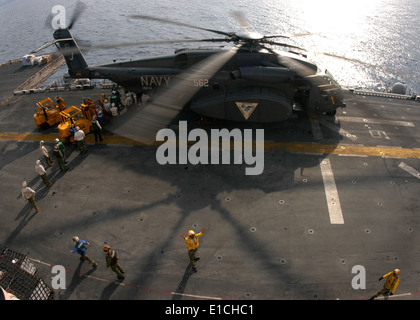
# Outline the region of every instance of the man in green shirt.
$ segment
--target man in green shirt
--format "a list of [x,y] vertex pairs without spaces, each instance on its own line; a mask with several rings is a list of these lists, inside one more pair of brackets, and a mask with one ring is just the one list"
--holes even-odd
[[117,252],[108,245],[105,245],[104,248],[106,263],[107,268],[111,267],[112,270],[117,274],[117,278],[121,280],[125,278],[125,272],[122,267],[118,264],[118,259]]
[[57,138],[55,140],[56,144],[58,147],[64,158],[65,163],[67,163],[65,151],[65,147],[63,143]]

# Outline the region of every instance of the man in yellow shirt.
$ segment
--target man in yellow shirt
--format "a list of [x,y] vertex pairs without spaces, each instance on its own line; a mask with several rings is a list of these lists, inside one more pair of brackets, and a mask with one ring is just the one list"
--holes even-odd
[[188,232],[188,236],[186,238],[182,233],[181,236],[184,240],[185,241],[188,252],[189,259],[193,269],[196,273],[197,270],[195,262],[200,258],[195,258],[195,254],[199,246],[199,242],[198,238],[204,235],[205,231],[205,227],[204,229],[203,227],[201,232],[196,234],[193,230],[189,230]]
[[377,292],[374,296],[369,299],[372,300],[381,295],[393,295],[399,283],[399,277],[400,271],[399,269],[395,269],[395,270],[390,272],[379,278],[379,281],[383,279],[384,278],[386,279],[385,282],[383,289]]

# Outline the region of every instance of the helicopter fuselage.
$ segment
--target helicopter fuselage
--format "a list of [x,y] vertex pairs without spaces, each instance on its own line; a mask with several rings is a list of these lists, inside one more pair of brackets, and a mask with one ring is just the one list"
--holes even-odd
[[[208,117],[237,121],[262,122],[274,122],[286,120],[296,112],[303,112],[311,115],[318,114],[334,114],[337,108],[344,107],[342,90],[339,85],[328,71],[322,71],[314,64],[299,54],[244,45],[239,49],[235,55],[210,77],[198,75],[185,84],[186,90],[193,86],[197,91],[189,102],[191,110]],[[87,65],[75,41],[71,40],[60,42],[60,48],[73,48],[79,51],[69,53],[63,52],[67,62],[70,76],[74,77],[101,78],[108,79],[137,94],[153,95],[163,90],[170,89],[177,79],[190,69],[211,56],[227,50],[221,47],[214,48],[180,49],[171,55],[93,66]],[[64,28],[61,35],[55,33],[54,38],[69,38],[70,33],[66,34]]]

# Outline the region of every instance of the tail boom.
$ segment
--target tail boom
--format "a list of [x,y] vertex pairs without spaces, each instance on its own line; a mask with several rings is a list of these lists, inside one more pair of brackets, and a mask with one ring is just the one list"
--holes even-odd
[[54,33],[54,39],[57,40],[56,44],[58,48],[63,55],[67,64],[70,77],[75,78],[90,78],[90,71],[87,63],[84,56],[80,49],[75,40],[67,28],[65,29],[57,29]]

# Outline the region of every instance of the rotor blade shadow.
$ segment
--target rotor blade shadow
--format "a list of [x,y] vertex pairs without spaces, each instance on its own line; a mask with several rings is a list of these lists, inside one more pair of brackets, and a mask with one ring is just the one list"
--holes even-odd
[[228,61],[235,55],[239,47],[235,46],[230,50],[215,54],[198,63],[176,77],[175,85],[158,96],[137,113],[133,114],[126,122],[121,121],[119,126],[111,126],[110,131],[120,135],[142,143],[149,144],[153,143],[159,130],[165,128],[177,115],[182,110],[184,106],[196,93],[201,88],[194,85],[194,80],[199,79],[209,79]]

